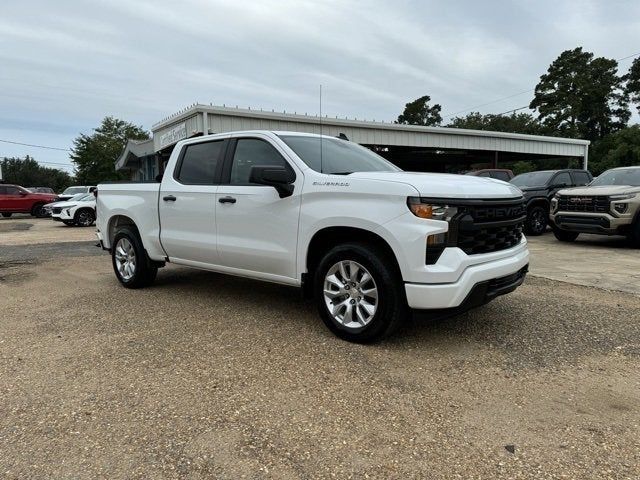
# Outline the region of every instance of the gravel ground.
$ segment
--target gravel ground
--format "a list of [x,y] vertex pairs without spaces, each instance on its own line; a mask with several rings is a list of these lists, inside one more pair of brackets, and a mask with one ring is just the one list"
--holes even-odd
[[517,291],[473,312],[437,322],[413,321],[391,340],[372,346],[353,345],[336,339],[325,329],[310,303],[300,299],[295,289],[174,267],[162,269],[155,287],[134,292],[119,287],[111,271],[109,258],[85,242],[74,256],[39,254],[36,245],[22,257],[0,245],[0,263],[13,259],[0,284],[0,478],[418,478],[639,478],[640,474],[640,303],[639,297],[532,277]]

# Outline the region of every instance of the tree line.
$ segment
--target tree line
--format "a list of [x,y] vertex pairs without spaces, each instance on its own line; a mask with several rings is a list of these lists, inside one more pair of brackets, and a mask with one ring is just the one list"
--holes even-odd
[[[590,140],[590,168],[596,176],[610,167],[640,165],[640,125],[629,125],[631,108],[635,107],[640,114],[640,58],[635,59],[626,73],[619,74],[617,60],[599,57],[578,47],[561,53],[552,63],[536,85],[529,107],[535,114],[513,112],[509,115],[472,113],[452,118],[446,127],[577,138]],[[396,123],[429,126],[442,126],[441,105],[431,103],[431,96],[425,95],[405,105],[404,111],[397,119]],[[518,162],[517,170],[533,170],[536,166],[528,162]]]

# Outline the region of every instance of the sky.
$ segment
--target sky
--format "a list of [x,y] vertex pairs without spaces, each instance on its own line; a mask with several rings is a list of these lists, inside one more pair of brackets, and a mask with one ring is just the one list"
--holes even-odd
[[[447,1],[258,0],[254,1],[180,0],[3,0],[0,21],[0,140],[69,149],[79,133],[89,133],[109,114],[148,128],[162,118],[194,103],[201,103],[315,114],[319,107],[319,84],[323,93],[323,113],[331,116],[392,121],[403,111],[405,103],[423,95],[431,95],[432,102],[441,104],[445,125],[452,114],[464,115],[472,110],[487,113],[501,113],[528,105],[539,77],[562,51],[581,46],[599,56],[618,59],[640,52],[640,2],[636,0]],[[72,171],[68,151],[35,148],[0,142],[0,157],[29,155],[46,165]],[[621,70],[627,71],[632,59],[620,61]]]

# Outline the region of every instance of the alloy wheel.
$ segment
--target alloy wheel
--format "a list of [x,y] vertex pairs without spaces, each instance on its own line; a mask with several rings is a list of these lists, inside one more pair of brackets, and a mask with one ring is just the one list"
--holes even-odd
[[344,260],[335,264],[327,271],[324,281],[324,299],[328,310],[335,321],[346,328],[357,329],[365,326],[374,318],[378,305],[378,289],[375,281],[367,269],[357,262],[350,260]]
[[123,237],[119,239],[115,247],[115,261],[117,270],[122,279],[126,281],[130,280],[135,275],[136,269],[136,257],[135,250],[132,244],[128,239]]

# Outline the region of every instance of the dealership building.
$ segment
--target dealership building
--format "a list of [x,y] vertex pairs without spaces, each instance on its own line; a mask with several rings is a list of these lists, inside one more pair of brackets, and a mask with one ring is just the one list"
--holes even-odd
[[183,139],[210,134],[244,130],[270,130],[303,132],[336,136],[344,135],[350,140],[372,149],[403,169],[409,171],[438,172],[459,172],[482,168],[499,168],[504,164],[522,160],[533,162],[543,159],[567,159],[567,165],[578,163],[587,169],[589,141],[583,140],[453,128],[416,126],[363,120],[322,117],[304,114],[233,108],[221,106],[195,104],[159,121],[152,126],[152,139],[145,141],[129,141],[124,151],[116,162],[116,170],[128,172],[131,180],[149,181],[162,171],[176,143]]

